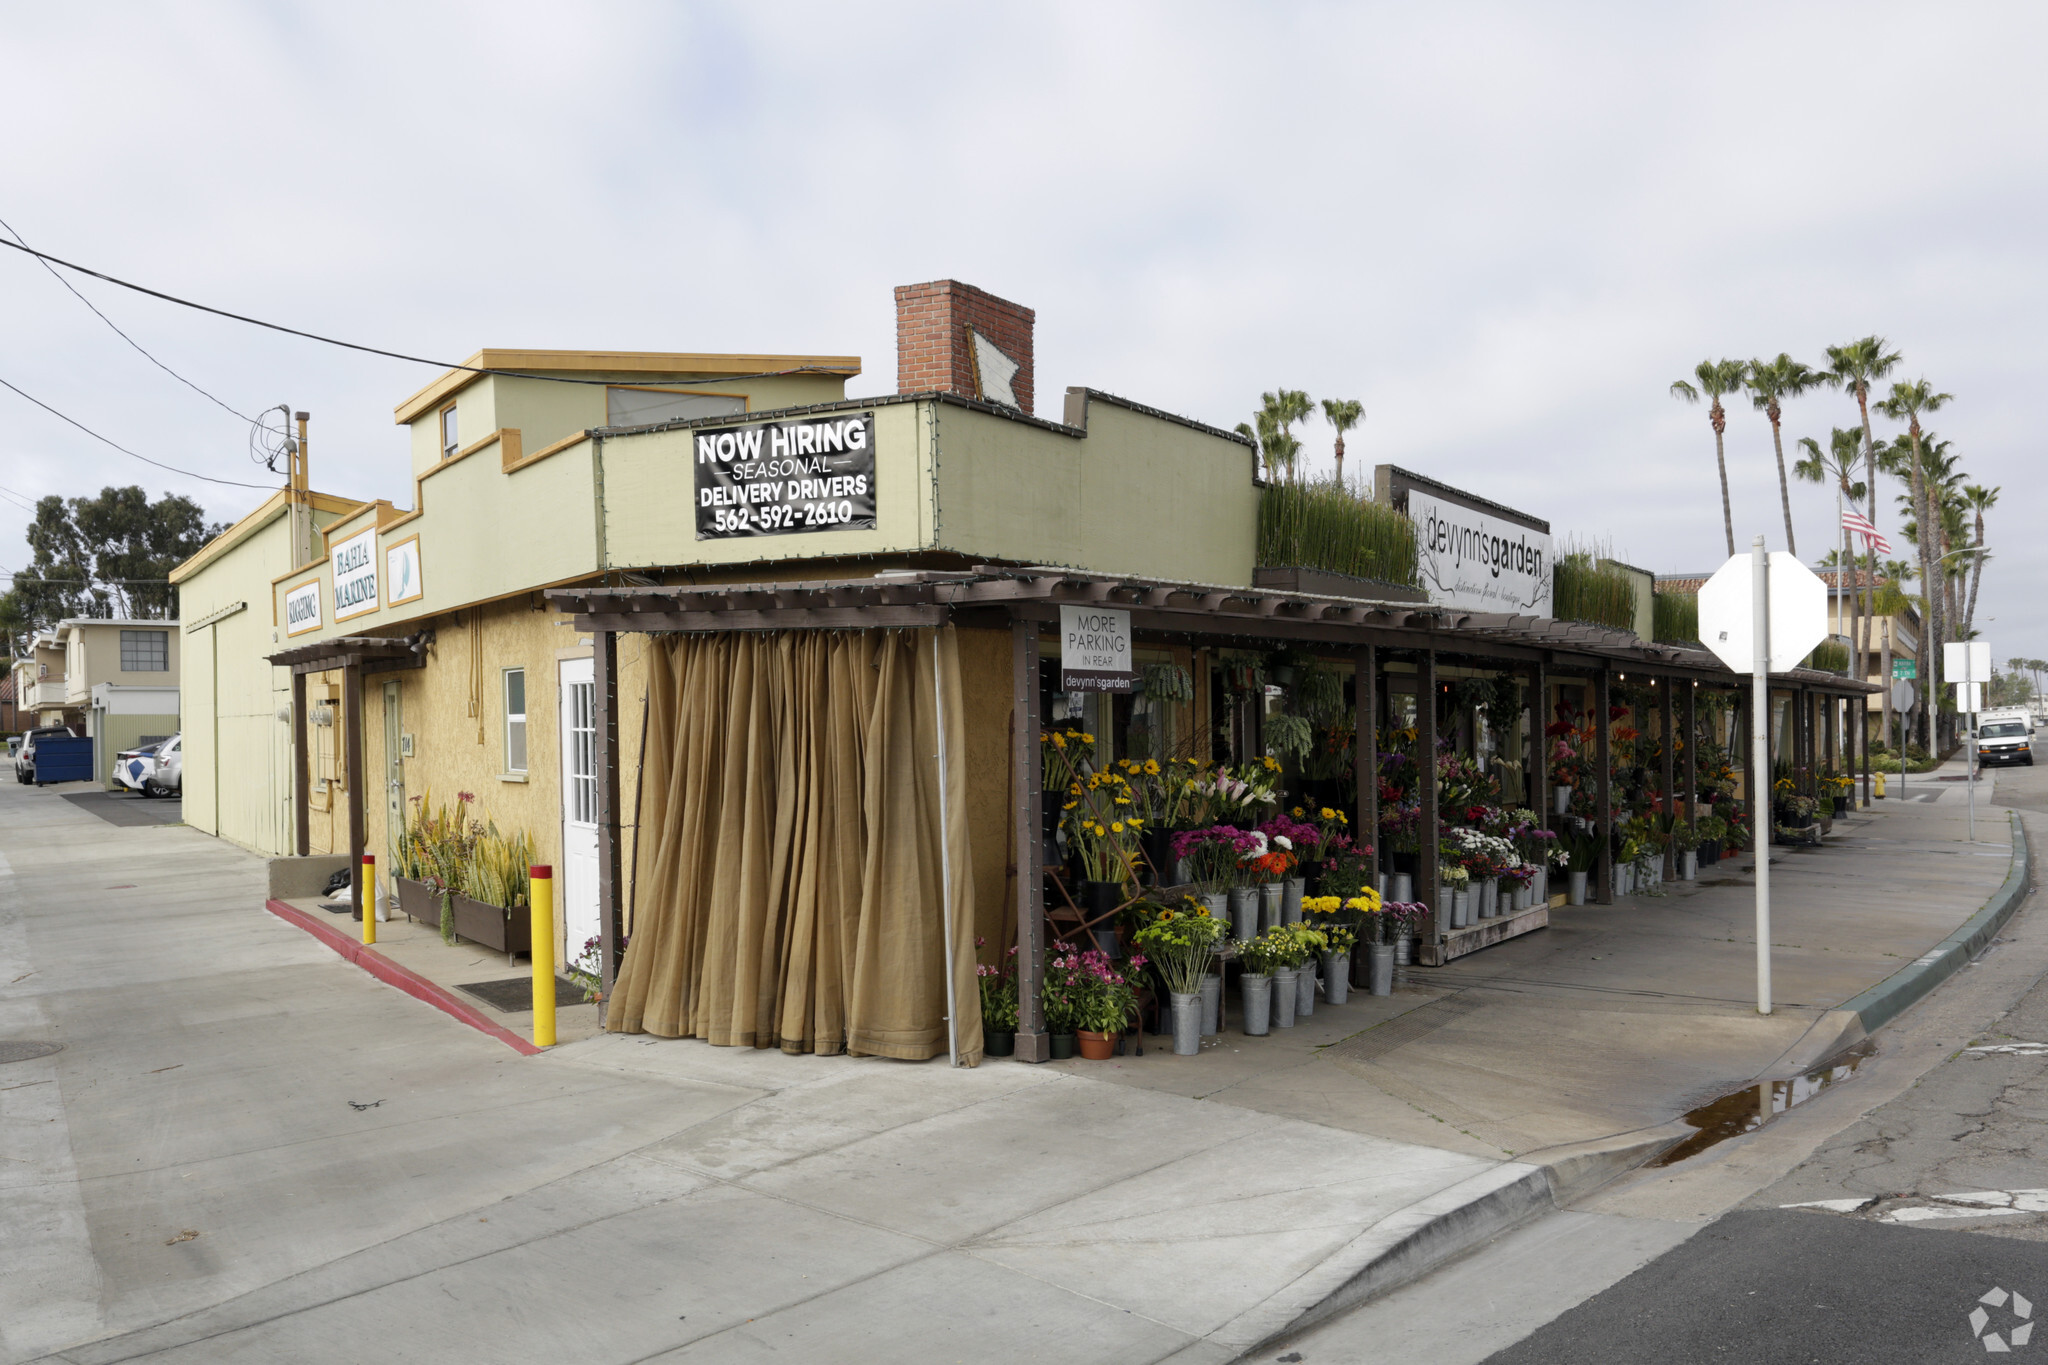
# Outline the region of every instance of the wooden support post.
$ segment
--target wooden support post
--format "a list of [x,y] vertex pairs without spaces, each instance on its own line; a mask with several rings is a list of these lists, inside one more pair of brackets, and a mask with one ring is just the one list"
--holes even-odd
[[1377,649],[1369,645],[1354,651],[1354,705],[1356,721],[1354,768],[1356,783],[1354,842],[1361,847],[1369,845],[1373,848],[1368,874],[1375,876],[1383,863],[1378,849],[1377,710]]
[[1547,722],[1547,675],[1543,662],[1530,664],[1527,675],[1529,731],[1525,760],[1527,776],[1525,784],[1526,792],[1539,825],[1548,828],[1551,820],[1551,787],[1548,778],[1548,741],[1544,732]]
[[[1676,815],[1674,799],[1676,778],[1675,763],[1674,707],[1671,692],[1673,680],[1667,677],[1658,681],[1661,748],[1661,790],[1664,808],[1659,815]],[[1674,882],[1678,874],[1677,851],[1668,842],[1664,850],[1663,877]]]
[[[293,755],[293,849],[296,856],[305,857],[310,854],[310,762],[309,753],[306,674],[295,669],[292,674],[292,699],[291,703]],[[213,779],[217,787],[220,779],[217,771]]]
[[[609,1003],[625,936],[621,882],[621,851],[619,806],[621,759],[619,744],[617,634],[609,629],[592,630],[594,738],[596,748],[598,851],[598,907],[602,990],[607,1004],[600,1009],[600,1023]],[[570,944],[571,954],[581,950],[579,945]]]
[[1697,791],[1698,783],[1697,750],[1699,745],[1697,726],[1697,683],[1688,680],[1685,687],[1682,715],[1682,737],[1684,748],[1683,787],[1684,791],[1684,820],[1697,838]]
[[1609,669],[1603,664],[1594,675],[1594,712],[1596,745],[1595,764],[1595,824],[1598,846],[1598,855],[1593,877],[1592,904],[1611,904],[1613,900],[1612,797],[1610,718],[1611,694]]
[[356,883],[355,910],[357,919],[375,913],[375,886],[362,886],[363,855],[365,851],[364,760],[362,745],[362,680],[359,667],[353,664],[343,667],[344,708],[344,762],[348,835],[351,859],[352,881]]
[[1437,685],[1436,656],[1433,649],[1423,649],[1417,653],[1416,716],[1419,811],[1417,860],[1413,892],[1420,903],[1431,907],[1435,915],[1433,941],[1440,943],[1449,924],[1448,904],[1439,906],[1438,852],[1439,828],[1436,761],[1437,741]]
[[1018,1061],[1041,1062],[1050,1060],[1050,1043],[1043,1016],[1044,940],[1042,829],[1042,764],[1039,741],[1041,726],[1039,703],[1039,625],[1036,621],[1012,620],[1013,665],[1013,827],[1017,875],[1015,880],[1017,949],[1018,1021],[1014,1055]]

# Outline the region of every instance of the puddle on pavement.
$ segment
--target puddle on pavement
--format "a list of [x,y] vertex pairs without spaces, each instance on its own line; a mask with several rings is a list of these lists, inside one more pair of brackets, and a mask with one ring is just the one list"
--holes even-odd
[[1853,1075],[1863,1061],[1875,1053],[1874,1040],[1866,1039],[1821,1066],[1790,1079],[1759,1082],[1695,1108],[1681,1117],[1697,1131],[1651,1164],[1660,1167],[1676,1164],[1721,1142],[1757,1130],[1773,1118],[1812,1099],[1831,1086]]

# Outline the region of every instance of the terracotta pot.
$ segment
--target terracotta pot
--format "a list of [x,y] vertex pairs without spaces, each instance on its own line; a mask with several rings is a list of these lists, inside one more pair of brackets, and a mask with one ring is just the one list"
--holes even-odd
[[1092,1032],[1083,1030],[1077,1033],[1079,1051],[1082,1058],[1089,1060],[1108,1060],[1113,1056],[1115,1044],[1118,1035],[1113,1034]]

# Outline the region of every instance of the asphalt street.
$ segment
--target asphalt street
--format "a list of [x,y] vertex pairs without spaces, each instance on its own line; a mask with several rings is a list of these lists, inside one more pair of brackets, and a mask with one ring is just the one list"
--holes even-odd
[[1947,1362],[2048,1350],[2029,1324],[2048,1315],[2048,957],[2048,917],[2039,897],[2040,851],[2048,848],[2048,767],[2001,769],[1979,789],[1980,808],[2019,808],[2036,854],[2034,895],[1972,967],[1879,1034],[1877,1056],[1857,1079],[1751,1135],[1664,1171],[1645,1171],[1260,1357],[1309,1365],[1390,1357],[1420,1365],[1556,1365],[1567,1362]]

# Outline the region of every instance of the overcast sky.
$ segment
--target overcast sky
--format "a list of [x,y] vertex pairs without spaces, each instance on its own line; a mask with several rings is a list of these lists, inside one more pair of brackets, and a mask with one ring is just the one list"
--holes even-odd
[[[894,390],[892,285],[954,276],[1035,308],[1039,408],[1081,383],[1229,427],[1278,383],[1366,404],[1350,460],[1396,463],[1517,506],[1656,571],[1710,570],[1725,554],[1708,418],[1666,392],[1703,357],[1792,355],[1820,364],[1824,345],[1878,331],[1956,403],[1933,421],[1978,481],[2002,486],[1978,621],[1996,656],[2048,655],[2047,548],[2034,520],[2043,422],[2025,415],[2042,362],[2043,230],[2048,10],[2038,5],[1048,5],[235,5],[5,6],[0,215],[37,248],[187,297],[381,347],[456,361],[485,346],[861,354],[854,394]],[[159,359],[244,414],[283,402],[314,412],[314,483],[337,494],[411,501],[406,448],[390,410],[435,372],[265,333],[82,280],[78,287]],[[261,482],[241,422],[139,357],[28,257],[0,259],[0,377],[137,452],[217,478]],[[0,566],[23,567],[23,502],[129,482],[191,494],[227,522],[264,496],[138,465],[0,389]],[[1737,536],[1784,543],[1768,424],[1745,405],[1730,414],[1728,451]],[[1854,422],[1853,401],[1826,393],[1790,405],[1785,442]],[[1799,550],[1810,562],[1832,541],[1832,497],[1794,485]],[[1330,433],[1315,422],[1305,445],[1327,462]]]

